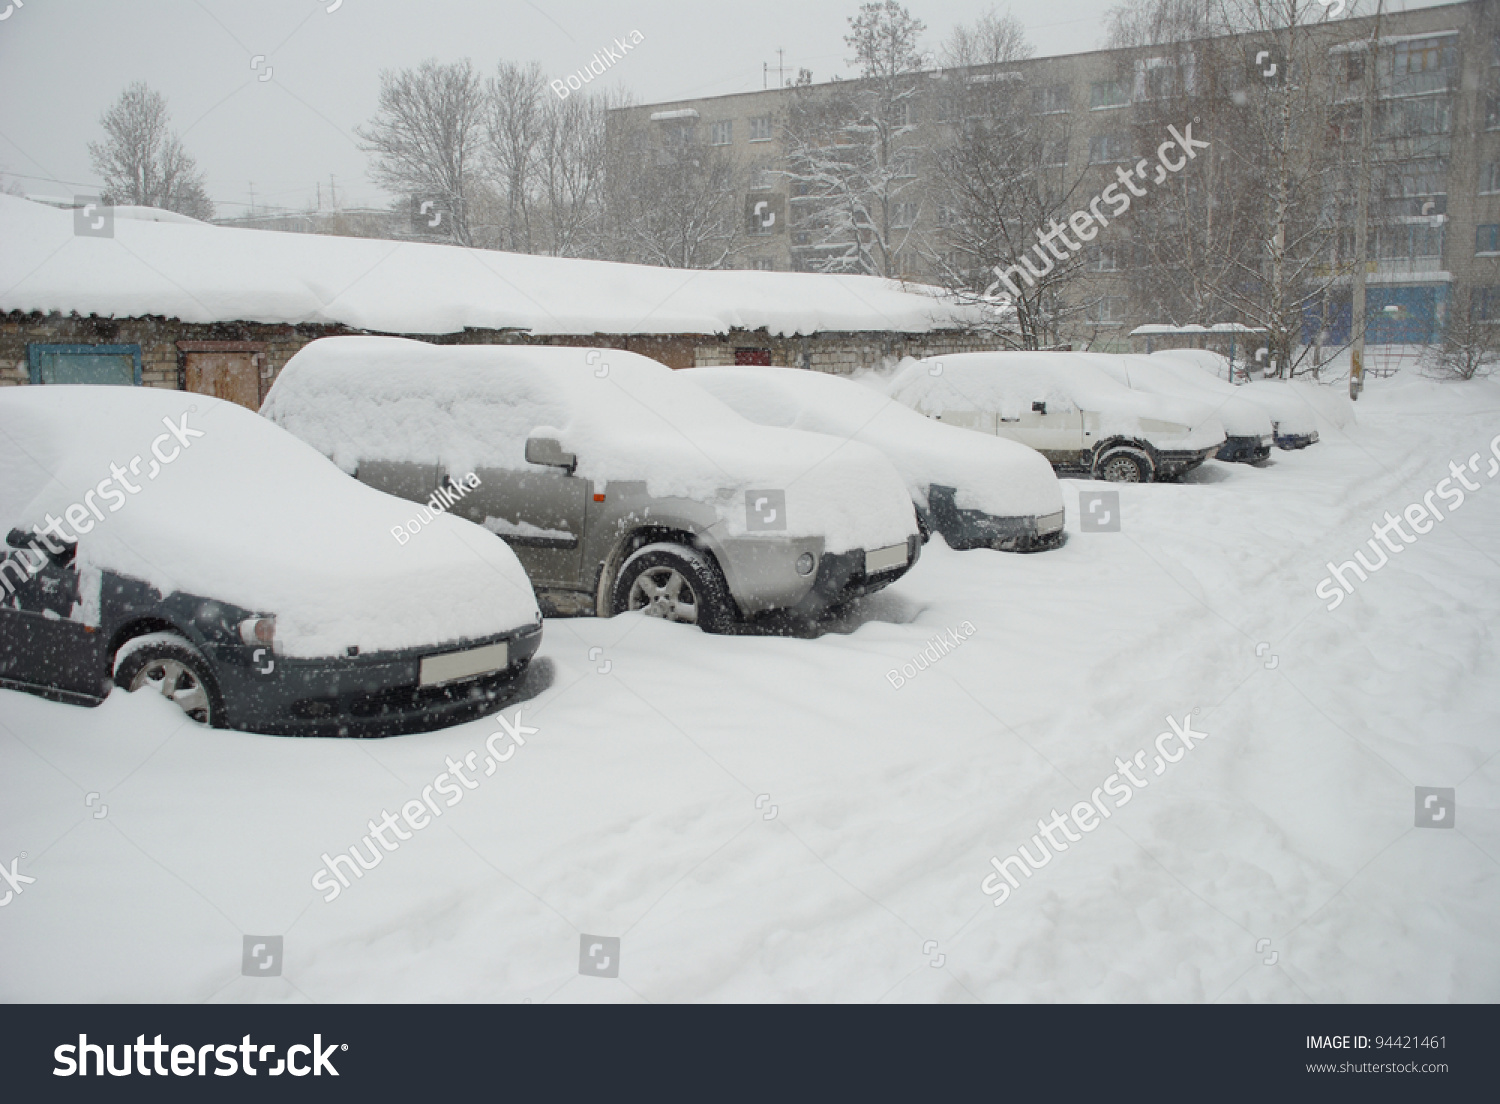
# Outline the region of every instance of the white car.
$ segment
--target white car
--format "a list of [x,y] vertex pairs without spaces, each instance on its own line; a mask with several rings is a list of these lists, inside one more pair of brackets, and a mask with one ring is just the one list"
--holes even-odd
[[1218,387],[1232,390],[1238,395],[1263,407],[1273,423],[1274,442],[1281,450],[1301,449],[1320,440],[1312,410],[1292,390],[1284,380],[1257,380],[1239,385],[1229,384],[1229,363],[1226,357],[1208,350],[1184,350],[1164,350],[1151,354],[1152,359],[1160,359],[1181,376],[1207,380]]
[[941,533],[953,549],[993,548],[1012,551],[1035,551],[1062,543],[1065,515],[1061,488],[1049,462],[1032,448],[1002,438],[990,439],[930,420],[872,388],[826,373],[779,367],[698,367],[683,374],[747,419],[764,426],[806,430],[872,445],[890,459],[904,480],[924,528]]
[[1270,416],[1263,407],[1242,394],[1233,385],[1212,379],[1197,369],[1174,361],[1159,359],[1153,356],[1078,353],[1074,355],[1085,359],[1132,389],[1152,394],[1182,397],[1208,403],[1225,428],[1227,439],[1214,458],[1229,462],[1255,462],[1265,460],[1271,453],[1274,437],[1274,427]]
[[902,479],[883,456],[866,446],[809,433],[755,426],[663,364],[624,350],[510,345],[441,345],[387,337],[332,337],[311,342],[291,358],[263,404],[262,414],[318,449],[364,484],[418,502],[462,482],[463,493],[448,495],[447,509],[490,530],[513,547],[547,611],[604,616],[635,610],[712,631],[732,631],[736,623],[765,612],[811,619],[846,600],[878,590],[906,573],[921,551],[920,531]]
[[1209,404],[1173,396],[1152,395],[1129,389],[1098,368],[1064,352],[993,352],[958,354],[903,362],[888,389],[894,399],[942,422],[1013,439],[1040,451],[1059,471],[1076,471],[1111,482],[1144,482],[1174,478],[1193,469],[1220,450],[1227,436]]

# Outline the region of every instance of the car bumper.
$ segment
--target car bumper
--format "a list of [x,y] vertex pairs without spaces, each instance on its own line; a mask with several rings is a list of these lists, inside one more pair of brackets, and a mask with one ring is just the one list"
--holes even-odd
[[1222,445],[1216,445],[1205,449],[1195,450],[1160,450],[1157,454],[1157,474],[1159,478],[1175,478],[1200,466],[1204,461],[1218,452]]
[[1064,538],[1065,510],[1042,516],[1002,516],[956,507],[954,488],[931,486],[929,490],[929,508],[932,528],[942,534],[948,545],[958,551],[980,548],[1022,552],[1038,551],[1059,546]]
[[920,555],[922,543],[920,535],[913,533],[906,540],[906,562],[873,572],[866,571],[866,550],[859,549],[838,553],[825,553],[819,559],[812,586],[800,600],[787,608],[788,612],[801,617],[816,617],[844,602],[879,590],[900,578],[914,565]]
[[1301,449],[1319,441],[1319,433],[1315,430],[1305,435],[1291,434],[1277,434],[1275,438],[1275,445],[1279,448],[1285,450],[1294,450]]
[[1270,434],[1260,436],[1230,436],[1215,454],[1215,458],[1227,462],[1257,462],[1269,457],[1272,450],[1273,439]]
[[[503,705],[540,645],[542,630],[540,624],[448,647],[432,647],[346,657],[297,658],[262,655],[256,663],[253,649],[238,645],[209,646],[207,650],[224,702],[227,725],[247,731],[279,735],[330,736],[379,736],[431,730],[484,715]],[[507,646],[506,666],[434,685],[421,685],[422,659],[480,648],[504,642]]]

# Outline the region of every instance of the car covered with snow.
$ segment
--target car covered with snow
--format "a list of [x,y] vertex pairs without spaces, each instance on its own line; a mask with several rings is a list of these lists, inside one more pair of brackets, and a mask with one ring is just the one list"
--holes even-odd
[[51,385],[4,389],[0,397],[0,532],[7,534],[0,562],[0,685],[78,704],[96,704],[115,686],[159,692],[199,723],[258,732],[315,735],[373,735],[433,728],[494,710],[510,696],[541,641],[542,622],[534,594],[514,554],[477,527],[453,517],[439,518],[403,547],[392,542],[391,529],[409,520],[409,504],[354,483],[310,447],[249,410],[202,395],[147,388]]
[[941,534],[951,547],[1030,551],[1056,546],[1063,538],[1065,517],[1061,487],[1048,461],[1034,450],[1002,438],[990,439],[927,419],[876,390],[845,378],[819,372],[779,367],[698,367],[685,375],[745,418],[760,425],[806,430],[869,445],[883,453],[900,472],[924,526]]
[[810,433],[754,425],[663,364],[623,350],[505,345],[435,345],[401,338],[341,337],[315,340],[292,357],[267,396],[262,412],[369,486],[422,503],[449,480],[472,487],[447,508],[486,527],[513,546],[545,607],[556,613],[607,616],[632,610],[726,632],[739,621],[774,612],[812,618],[851,598],[877,590],[905,574],[921,551],[917,520],[901,477],[875,449]]
[[1227,437],[1214,458],[1228,462],[1259,462],[1269,457],[1274,443],[1274,427],[1270,416],[1262,406],[1240,394],[1238,389],[1227,383],[1220,384],[1195,368],[1150,356],[1083,353],[1072,354],[1086,360],[1131,389],[1155,395],[1175,396],[1207,403],[1224,427]]
[[1302,449],[1320,440],[1316,420],[1310,407],[1282,380],[1256,379],[1238,386],[1229,382],[1229,360],[1222,355],[1207,350],[1186,349],[1156,351],[1150,358],[1160,360],[1181,376],[1198,381],[1206,380],[1220,393],[1231,390],[1242,399],[1258,404],[1272,420],[1275,446],[1285,450]]
[[1175,478],[1199,466],[1225,443],[1226,432],[1209,405],[1194,400],[1130,390],[1101,369],[1065,352],[988,352],[955,354],[902,362],[888,386],[888,393],[899,402],[944,423],[1005,437],[1037,449],[1059,472],[1076,472],[1113,482],[1146,482]]

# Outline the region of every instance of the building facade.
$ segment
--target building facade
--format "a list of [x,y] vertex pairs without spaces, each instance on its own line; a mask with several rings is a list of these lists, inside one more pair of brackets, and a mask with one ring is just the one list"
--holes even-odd
[[[1092,197],[1143,156],[1151,158],[1165,103],[1191,108],[1222,97],[1226,113],[1200,119],[1199,135],[1213,142],[1205,122],[1234,127],[1232,108],[1252,86],[1285,88],[1289,96],[1314,73],[1329,98],[1328,132],[1314,135],[1353,167],[1367,157],[1371,175],[1367,263],[1367,341],[1433,342],[1455,309],[1500,322],[1500,2],[1476,0],[1379,16],[1373,97],[1363,77],[1375,16],[1328,20],[1304,29],[1301,58],[1287,59],[1275,33],[1165,48],[1145,47],[1030,59],[978,69],[915,73],[892,133],[898,150],[877,186],[885,191],[861,216],[883,242],[885,275],[977,291],[992,265],[1011,265],[1015,256],[994,255],[981,264],[953,230],[941,150],[952,145],[960,123],[951,106],[955,82],[1004,84],[1024,110],[1041,188]],[[732,156],[743,169],[746,241],[735,262],[739,267],[797,271],[822,270],[844,258],[826,224],[812,225],[805,212],[826,202],[808,195],[810,174],[799,164],[798,120],[812,103],[848,94],[858,80],[621,108],[635,127],[657,128],[661,146],[701,143]],[[1224,303],[1194,318],[1192,306],[1165,306],[1154,285],[1167,274],[1141,238],[1161,229],[1142,218],[1084,249],[1068,286],[1061,340],[1124,351],[1130,330],[1145,324],[1257,324]],[[1326,182],[1326,202],[1342,208],[1343,229],[1320,246],[1318,289],[1305,306],[1302,341],[1338,345],[1350,337],[1351,186],[1347,175]],[[1370,142],[1364,144],[1359,122],[1367,99],[1373,99]]]

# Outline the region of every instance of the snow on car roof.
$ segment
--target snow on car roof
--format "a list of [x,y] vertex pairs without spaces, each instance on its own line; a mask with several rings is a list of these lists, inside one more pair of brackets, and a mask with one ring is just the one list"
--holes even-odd
[[723,333],[736,328],[788,335],[833,331],[887,331],[921,333],[981,322],[981,308],[945,300],[934,290],[869,276],[669,269],[609,262],[527,255],[442,245],[119,219],[108,237],[74,234],[74,213],[0,194],[0,311],[55,312],[112,317],[162,316],[195,323],[226,321],[337,324],[385,333],[447,334],[470,328],[524,331],[547,335]]
[[[0,525],[32,529],[59,517],[63,532],[78,539],[78,562],[88,582],[104,569],[146,581],[165,595],[182,592],[277,616],[277,643],[288,655],[343,655],[350,645],[368,651],[447,643],[505,632],[532,622],[537,610],[533,591],[516,558],[502,541],[467,521],[441,513],[402,543],[391,532],[414,518],[417,506],[358,485],[309,447],[249,410],[207,396],[152,388],[50,385],[0,391]],[[97,625],[98,587],[76,616]]]
[[780,367],[702,367],[689,370],[686,376],[750,420],[763,425],[785,426],[863,442],[879,449],[896,465],[914,499],[925,504],[929,485],[956,487],[958,506],[1004,517],[1044,516],[1063,509],[1061,489],[1049,462],[1036,451],[1008,439],[983,436],[929,419],[876,390],[844,378],[819,372]]
[[803,432],[754,425],[662,363],[624,350],[516,345],[436,345],[404,338],[334,337],[311,342],[289,360],[267,397],[261,412],[352,472],[365,460],[438,464],[451,473],[489,468],[538,471],[523,458],[529,436],[552,436],[577,457],[576,474],[602,489],[611,480],[644,481],[651,496],[717,503],[727,535],[745,533],[744,492],[771,487],[787,491],[787,535],[824,535],[831,551],[888,545],[903,540],[914,523],[910,502],[891,463],[871,448]]

